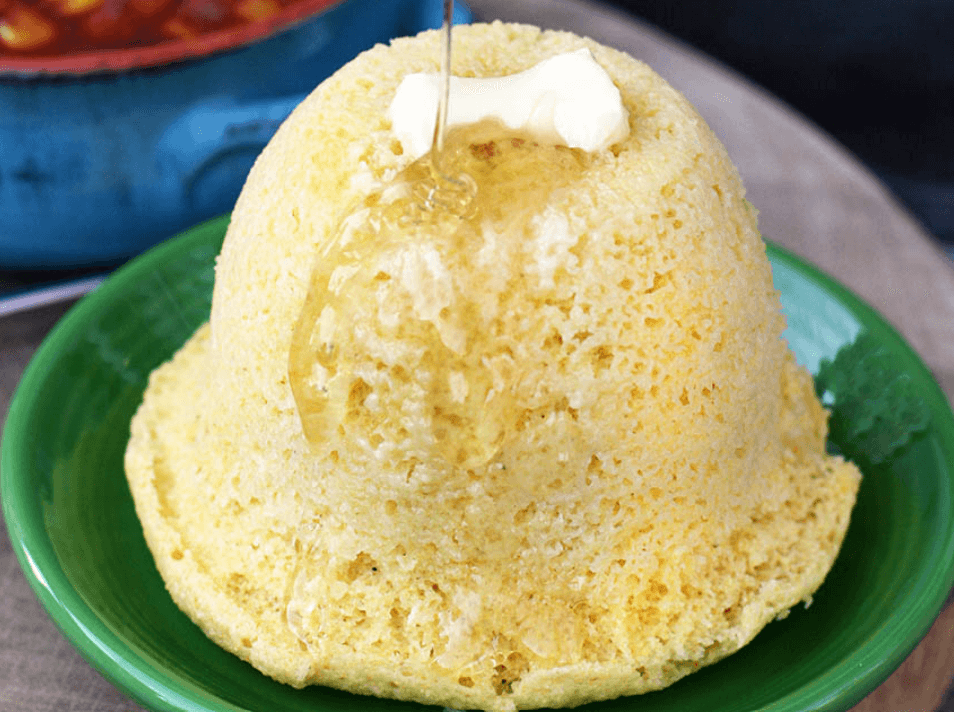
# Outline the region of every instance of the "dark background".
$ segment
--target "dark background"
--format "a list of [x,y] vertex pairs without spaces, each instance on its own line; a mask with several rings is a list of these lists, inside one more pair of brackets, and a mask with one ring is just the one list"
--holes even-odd
[[935,236],[954,248],[954,0],[609,0],[613,4],[647,20],[735,69],[789,103],[845,144],[877,173]]

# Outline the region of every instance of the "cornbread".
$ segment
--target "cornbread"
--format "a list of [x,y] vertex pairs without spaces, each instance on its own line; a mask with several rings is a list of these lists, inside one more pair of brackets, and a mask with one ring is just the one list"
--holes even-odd
[[[554,55],[587,47],[620,90],[629,118],[629,136],[607,150],[588,153],[491,132],[459,139],[466,164],[489,194],[457,243],[408,232],[350,248],[338,227],[352,215],[375,216],[393,182],[414,168],[386,118],[389,104],[405,74],[436,70],[440,39],[434,32],[374,47],[321,84],[287,119],[256,163],[236,206],[217,267],[210,322],[152,376],[126,451],[127,475],[149,547],[173,599],[213,640],[277,680],[467,709],[504,710],[573,705],[658,689],[742,647],[771,620],[813,595],[833,563],[844,535],[861,475],[852,464],[825,454],[826,412],[781,337],[785,325],[755,215],[726,151],[691,106],[646,65],[624,54],[571,34],[498,23],[455,28],[453,72],[464,77],[518,73]],[[312,327],[334,336],[331,366],[300,377],[321,416],[303,426],[288,370],[294,335]]]

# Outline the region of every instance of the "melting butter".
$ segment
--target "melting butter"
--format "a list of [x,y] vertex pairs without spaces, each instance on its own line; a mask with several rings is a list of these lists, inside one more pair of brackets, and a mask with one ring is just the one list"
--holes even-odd
[[[606,149],[625,138],[629,133],[628,116],[619,91],[607,73],[596,61],[586,48],[552,57],[523,72],[503,77],[483,78],[451,77],[447,124],[449,128],[495,120],[512,131],[527,135],[538,142],[577,148],[590,152]],[[440,90],[440,74],[409,74],[399,86],[388,112],[393,131],[408,154],[416,159],[431,151]]]

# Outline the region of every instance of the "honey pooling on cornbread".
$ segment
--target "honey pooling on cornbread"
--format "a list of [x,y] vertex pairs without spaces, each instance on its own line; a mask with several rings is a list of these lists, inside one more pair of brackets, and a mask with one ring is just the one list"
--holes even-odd
[[[514,432],[521,417],[511,385],[532,375],[515,358],[512,341],[527,336],[512,331],[510,301],[521,298],[523,274],[538,267],[531,241],[490,244],[493,235],[531,234],[553,192],[572,186],[586,168],[589,156],[582,150],[543,144],[512,134],[497,124],[456,129],[448,139],[443,163],[473,183],[473,196],[451,208],[429,205],[423,193],[442,189],[432,172],[430,155],[415,161],[382,191],[367,196],[364,207],[349,214],[335,242],[319,257],[291,348],[289,374],[306,437],[321,448],[336,434],[352,449],[386,449],[377,455],[410,469],[422,464],[435,468],[485,466],[499,451],[508,432]],[[485,259],[473,260],[482,249]]]
[[[639,61],[575,35],[497,23],[455,29],[455,75],[508,76],[564,52],[588,48],[619,89],[629,116],[629,135],[609,149],[582,153],[465,127],[457,138],[472,173],[557,153],[567,165],[535,172],[522,212],[488,196],[483,219],[461,219],[449,233],[468,245],[396,228],[347,251],[335,243],[341,218],[370,199],[368,217],[406,199],[385,194],[415,163],[393,133],[386,111],[404,75],[435,70],[439,35],[430,32],[368,51],[322,84],[286,122],[255,165],[238,203],[217,267],[211,319],[171,362],[154,373],[127,450],[127,474],[148,543],[173,598],[213,639],[276,679],[467,709],[507,709],[570,705],[657,689],[739,648],[775,617],[814,594],[834,560],[846,529],[859,478],[855,467],[825,453],[826,418],[807,372],[796,364],[781,337],[784,323],[754,213],[724,149],[685,99]],[[318,448],[307,440],[291,388],[289,353],[320,254],[345,287],[330,301],[349,327],[335,332],[334,416],[317,422]],[[459,437],[437,440],[440,426]]]

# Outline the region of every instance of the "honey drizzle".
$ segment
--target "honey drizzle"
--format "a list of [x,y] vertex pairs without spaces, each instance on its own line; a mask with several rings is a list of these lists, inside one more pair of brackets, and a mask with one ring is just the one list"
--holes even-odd
[[[312,272],[309,291],[294,330],[289,355],[289,380],[306,438],[313,447],[320,447],[335,426],[340,427],[345,414],[335,407],[329,390],[315,387],[315,368],[336,372],[336,348],[321,339],[321,320],[327,306],[333,272],[323,269],[330,252],[348,242],[349,223],[360,213],[360,209],[351,211],[338,227],[335,237],[322,252]],[[422,213],[456,216],[466,211],[476,193],[475,183],[465,175],[452,176],[444,167],[450,80],[453,0],[444,0],[441,57],[441,78],[432,149],[426,159],[427,175],[411,181],[414,187],[411,209],[406,215],[388,215],[399,228],[420,222]],[[296,545],[302,554],[289,577],[285,593],[285,622],[305,650],[313,649],[314,643],[310,631],[309,619],[314,611],[316,597],[312,591],[316,578],[311,566],[311,554],[315,541],[315,532],[305,527],[296,532]],[[367,242],[351,260],[360,269],[361,263],[373,258],[380,239]],[[379,194],[370,198],[376,202],[383,196]]]
[[[356,462],[376,457],[387,471],[437,470],[478,473],[505,470],[507,434],[519,430],[537,374],[527,372],[510,345],[533,334],[501,334],[497,327],[526,312],[527,282],[535,268],[534,225],[559,187],[574,185],[590,162],[585,152],[560,146],[540,145],[493,122],[448,130],[446,123],[450,58],[450,19],[454,3],[445,1],[442,91],[432,150],[346,214],[336,233],[317,256],[306,299],[293,334],[289,357],[289,378],[304,433],[317,456]],[[313,649],[321,587],[328,577],[328,557],[314,555],[320,539],[319,529],[303,524],[295,535],[300,554],[285,592],[286,623],[305,649]],[[400,265],[412,264],[429,250],[452,277],[446,285],[426,274],[422,284],[402,284]],[[445,286],[446,308],[435,307],[427,300]],[[387,518],[365,526],[398,527],[400,522]],[[390,356],[372,353],[371,342],[393,352]],[[488,234],[513,237],[495,242]]]
[[436,170],[440,173],[442,155],[447,129],[447,122],[449,105],[451,61],[452,43],[452,24],[454,4],[453,0],[444,0],[444,13],[441,37],[442,44],[441,51],[440,85],[438,99],[438,106],[433,139],[433,162]]
[[421,182],[415,186],[418,199],[424,208],[430,210],[447,210],[460,214],[466,213],[476,193],[476,187],[472,179],[464,173],[454,172],[450,167],[452,163],[447,154],[445,146],[448,130],[447,124],[449,111],[452,46],[452,25],[454,4],[453,0],[444,0],[444,15],[441,36],[441,59],[438,103],[431,150],[427,156],[430,170],[430,180]]
[[[329,441],[361,457],[388,458],[389,468],[406,461],[436,467],[480,468],[499,453],[513,407],[509,386],[501,392],[500,384],[513,382],[513,356],[489,335],[488,303],[505,302],[523,289],[516,281],[491,300],[489,283],[511,272],[519,282],[533,265],[532,240],[518,238],[499,247],[513,254],[495,256],[477,271],[473,261],[485,241],[485,227],[496,234],[532,237],[532,220],[542,212],[554,187],[573,184],[589,160],[582,150],[539,144],[492,121],[446,130],[446,98],[437,118],[433,151],[408,166],[385,187],[369,195],[342,220],[335,237],[324,246],[312,272],[309,290],[293,334],[289,356],[289,378],[305,437],[320,455]],[[446,3],[443,72],[449,71],[451,3]],[[402,375],[416,383],[410,396],[397,397]],[[403,418],[414,426],[391,427]]]

